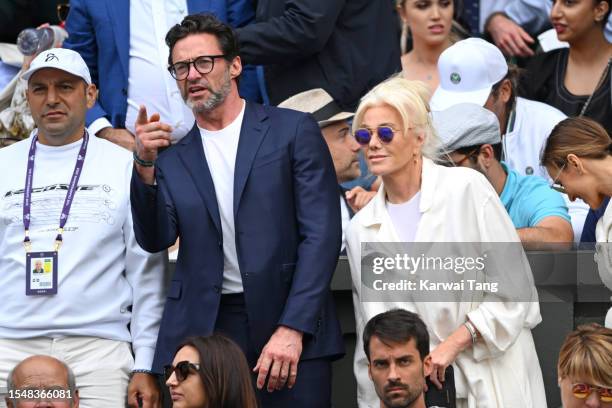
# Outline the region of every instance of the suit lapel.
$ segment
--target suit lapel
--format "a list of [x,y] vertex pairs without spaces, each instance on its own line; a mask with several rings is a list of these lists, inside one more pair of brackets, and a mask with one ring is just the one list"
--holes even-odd
[[269,125],[266,121],[267,117],[261,106],[247,102],[245,112],[241,129],[235,165],[234,184],[234,216],[236,217],[243,191],[255,157],[258,150],[263,140],[269,129]]
[[200,133],[197,125],[195,125],[186,137],[180,142],[179,151],[179,156],[186,168],[203,200],[207,209],[220,236],[222,235],[222,231],[218,206],[214,185],[204,152]]
[[128,62],[129,58],[130,30],[129,32],[130,16],[130,5],[129,1],[121,0],[107,0],[105,5],[107,5],[113,32],[115,39],[115,45],[118,49],[119,59],[124,72],[125,79],[129,74],[129,67]]

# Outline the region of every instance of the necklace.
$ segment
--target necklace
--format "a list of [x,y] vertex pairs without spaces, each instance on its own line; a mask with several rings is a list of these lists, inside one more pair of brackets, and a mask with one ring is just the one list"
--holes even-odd
[[608,62],[602,73],[602,74],[595,88],[585,103],[579,115],[579,117],[583,116],[585,113],[590,104],[595,93],[600,86],[604,80],[609,69],[612,64],[612,57],[608,59]]

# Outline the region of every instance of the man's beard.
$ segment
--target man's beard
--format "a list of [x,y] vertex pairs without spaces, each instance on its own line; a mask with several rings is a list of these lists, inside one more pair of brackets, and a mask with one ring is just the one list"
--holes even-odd
[[196,113],[206,113],[211,111],[222,104],[231,90],[231,79],[229,69],[224,72],[223,83],[217,92],[209,85],[205,88],[210,92],[210,96],[206,100],[191,101],[188,96],[184,98],[185,103]]
[[422,392],[422,385],[421,387],[421,391],[416,391],[419,389],[417,384],[417,387],[411,387],[407,385],[399,383],[399,384],[388,385],[388,387],[402,385],[406,390],[406,395],[404,399],[397,399],[394,401],[387,397],[386,391],[383,395],[381,399],[385,407],[390,408],[406,408],[411,406],[420,396]]

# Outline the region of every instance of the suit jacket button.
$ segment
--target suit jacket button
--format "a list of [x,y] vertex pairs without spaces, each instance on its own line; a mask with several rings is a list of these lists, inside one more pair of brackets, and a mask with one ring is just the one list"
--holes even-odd
[[223,246],[222,241],[218,241],[218,246],[221,247]]
[[213,287],[214,292],[219,293],[220,291],[220,287],[216,285]]
[[122,94],[127,96],[127,89],[125,88],[122,89]]

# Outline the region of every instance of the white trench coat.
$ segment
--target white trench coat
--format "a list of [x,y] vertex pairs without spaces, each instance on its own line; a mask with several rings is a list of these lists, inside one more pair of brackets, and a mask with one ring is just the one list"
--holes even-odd
[[[394,308],[402,308],[418,313],[428,326],[431,351],[465,322],[468,316],[483,337],[476,345],[461,352],[454,363],[458,407],[507,408],[543,408],[547,406],[542,376],[531,332],[541,320],[537,295],[527,257],[521,252],[522,259],[513,262],[507,273],[517,273],[516,268],[523,268],[520,272],[529,277],[528,291],[532,293],[531,302],[504,301],[490,302],[415,302],[408,298],[404,301],[364,302],[361,296],[361,242],[400,242],[399,236],[395,230],[385,204],[386,193],[383,185],[370,203],[355,215],[347,229],[347,253],[351,269],[357,336],[354,370],[358,385],[358,403],[360,408],[378,408],[380,404],[368,375],[367,359],[363,350],[362,333],[367,320],[382,312]],[[520,242],[514,226],[492,186],[480,173],[467,168],[448,168],[434,164],[430,159],[424,159],[423,165],[420,204],[421,219],[416,234],[415,242]]]

